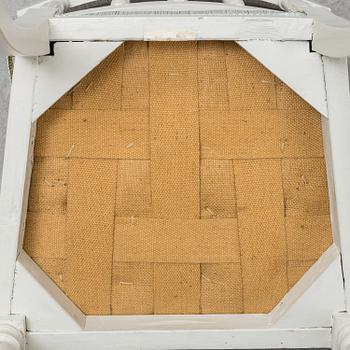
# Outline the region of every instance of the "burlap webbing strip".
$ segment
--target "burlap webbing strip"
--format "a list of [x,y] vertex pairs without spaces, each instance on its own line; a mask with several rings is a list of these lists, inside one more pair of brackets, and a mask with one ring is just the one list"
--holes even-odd
[[282,110],[299,110],[302,114],[306,110],[312,111],[316,113],[310,105],[293,91],[291,88],[275,76],[276,91],[277,103],[277,109]]
[[122,79],[123,75],[124,53],[124,46],[121,46],[107,57],[105,60],[94,69],[80,82],[76,86],[72,92],[73,100],[72,109],[91,110],[121,110],[121,105]]
[[58,287],[65,291],[64,278],[65,274],[64,273],[65,259],[59,258],[51,258],[34,257],[33,259],[38,266],[54,281]]
[[326,215],[329,215],[329,204],[328,197],[327,180],[325,162],[323,158],[312,158],[310,159],[286,159],[282,161],[282,170],[285,198],[285,204],[286,216],[302,217]]
[[236,207],[236,198],[235,185],[232,161],[228,160],[201,160],[201,196],[200,200],[201,208],[201,219],[210,218],[237,218]]
[[323,157],[322,131],[319,116],[314,110],[303,111],[303,116],[300,116],[300,111],[290,110],[286,111],[274,110],[234,110],[232,111],[201,111],[200,116],[201,140],[201,155],[202,159],[255,159],[278,158],[300,158]]
[[229,110],[228,80],[227,75],[226,60],[224,42],[200,41],[202,42],[198,42],[198,90],[199,106],[200,110]]
[[27,214],[26,229],[26,238],[24,241],[24,248],[29,255],[34,258],[58,258],[63,259],[66,255],[66,243],[67,239],[66,232],[66,215],[60,214],[55,214],[36,212],[30,212]]
[[292,288],[314,264],[315,264],[316,260],[309,260],[305,261],[301,260],[290,260],[292,261],[288,261],[288,278],[289,288]]
[[[132,262],[120,262],[115,255],[114,260],[112,274],[112,291],[111,300],[112,314],[153,314],[154,310],[153,303],[153,263],[142,262],[138,263]],[[152,213],[150,174],[150,160],[118,160],[118,171],[115,210],[115,214],[116,218],[123,217],[129,217],[130,219],[142,217],[150,217]],[[119,229],[115,225],[115,240],[120,234]]]
[[150,262],[173,263],[215,263],[240,262],[237,226],[237,219],[231,219],[202,220],[194,219],[182,219],[124,218],[126,219],[117,218],[115,224],[114,257],[116,261],[125,262]]
[[[329,247],[329,242],[331,238],[331,228],[330,217],[327,215],[321,216],[293,217],[286,217],[286,228],[288,244],[288,260],[293,261],[300,261],[317,260],[320,255]],[[317,240],[317,244],[313,243]]]
[[33,166],[32,175],[32,179],[29,196],[28,207],[28,211],[33,213],[60,214],[66,214],[67,198],[68,176],[68,160],[61,158],[37,158]]
[[153,264],[143,262],[139,263],[129,262],[115,262],[113,264],[112,293],[111,299],[112,311],[111,309],[112,314],[153,314],[154,310],[153,303]]
[[184,42],[149,42],[149,68],[150,90],[150,108],[151,112],[156,111],[160,112],[165,111],[198,111],[197,59],[197,42],[186,41]]
[[65,158],[69,153],[72,146],[70,139],[70,133],[69,128],[70,118],[74,115],[72,112],[64,110],[56,110],[52,109],[43,114],[37,121],[37,129],[34,153],[35,157],[48,157]]
[[114,212],[117,171],[117,161],[81,159],[72,159],[69,163],[69,182],[67,212],[67,225],[68,241],[66,255],[66,262],[64,270],[64,279],[65,291],[72,300],[79,303],[80,307],[87,313],[110,314],[111,296],[111,285],[113,242]]
[[150,176],[150,160],[120,160],[118,163],[118,173],[116,198],[115,213],[116,217],[150,217],[152,213],[152,202]]
[[155,264],[154,269],[154,314],[193,314],[200,313],[200,264]]
[[202,313],[214,314],[223,313],[242,313],[244,309],[242,290],[242,272],[240,263],[231,263],[229,264],[222,263],[218,264],[201,264],[201,309]]
[[[163,43],[149,43],[150,105],[151,181],[153,217],[157,218],[172,219],[167,223],[161,220],[144,222],[151,230],[149,250],[153,261],[169,263],[154,265],[154,310],[155,314],[172,313],[200,313],[200,265],[182,264],[168,264],[173,261],[179,262],[179,256],[185,254],[187,262],[193,261],[191,255],[200,250],[194,246],[196,241],[200,245],[195,232],[188,232],[189,236],[182,235],[188,219],[195,219],[200,217],[200,157],[199,136],[198,87],[197,77],[198,71],[197,42],[161,42]],[[143,239],[147,233],[146,226],[140,232],[139,239],[145,243]],[[186,247],[179,240],[179,234],[188,243]],[[123,241],[129,245],[133,241],[128,239]],[[124,225],[124,230],[131,228]],[[192,245],[190,251],[188,245]]]
[[199,218],[200,212],[199,194],[200,190],[199,145],[199,127],[198,114],[195,112],[158,111],[160,112],[151,112],[150,116],[151,120],[151,180],[152,196],[153,216],[157,218]]
[[[244,312],[268,312],[278,303],[288,290],[287,269],[287,258],[286,235],[285,231],[281,166],[281,160],[254,160],[250,161],[240,161],[234,162],[234,168],[236,183],[239,232],[242,262],[242,271],[244,298]],[[262,292],[269,289],[269,293]]]
[[127,42],[124,46],[124,54],[123,77],[122,85],[121,108],[123,110],[140,110],[144,111],[149,109],[149,72],[148,70],[149,62],[147,42]]
[[100,159],[149,159],[149,115],[148,111],[136,111],[92,110],[86,111],[62,110],[49,110],[39,119],[38,140],[35,150],[35,155],[45,157],[77,158]]
[[227,68],[228,84],[229,102],[231,110],[255,110],[255,111],[276,109],[276,93],[274,75],[261,64],[257,64],[257,61],[243,49],[237,45],[229,42],[225,42],[226,64]]

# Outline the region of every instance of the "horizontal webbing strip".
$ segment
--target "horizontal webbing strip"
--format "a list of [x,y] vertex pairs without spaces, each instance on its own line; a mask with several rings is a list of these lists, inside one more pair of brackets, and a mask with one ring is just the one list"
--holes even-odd
[[237,223],[237,219],[210,219],[206,220],[192,219],[161,219],[127,218],[118,218],[115,225],[114,256],[115,261],[126,262],[191,263],[217,263],[240,262]]

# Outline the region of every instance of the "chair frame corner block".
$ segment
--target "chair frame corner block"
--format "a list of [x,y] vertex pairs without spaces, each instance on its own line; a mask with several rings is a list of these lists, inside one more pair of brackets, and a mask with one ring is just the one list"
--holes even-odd
[[[55,42],[53,54],[48,56],[16,56],[9,112],[0,205],[0,349],[9,350],[27,348],[31,350],[94,349],[194,349],[315,348],[350,349],[350,319],[348,306],[350,302],[350,99],[347,58],[334,58],[310,50],[313,22],[308,18],[269,18],[264,21],[254,17],[224,17],[213,26],[214,17],[190,18],[185,16],[174,18],[154,17],[135,18],[131,17],[68,18],[60,17],[49,18],[50,40]],[[322,114],[322,122],[334,243],[269,314],[217,315],[96,316],[85,316],[41,270],[22,249],[23,236],[33,158],[33,151],[37,119],[56,101],[125,40],[234,40]],[[201,4],[192,6],[218,6]],[[172,3],[176,6],[191,6]]]

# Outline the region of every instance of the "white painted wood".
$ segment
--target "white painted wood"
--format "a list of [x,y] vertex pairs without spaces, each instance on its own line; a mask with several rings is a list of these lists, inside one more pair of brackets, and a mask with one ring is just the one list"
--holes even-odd
[[76,84],[90,71],[95,67],[123,42],[65,42],[63,43],[56,43],[54,47],[54,56],[48,56],[40,58],[37,73],[37,80],[34,94],[33,117],[33,121],[37,119],[41,115],[53,104]]
[[25,333],[26,329],[25,324],[25,317],[22,315],[13,315],[6,317],[0,317],[0,350],[20,350],[24,349],[25,345]]
[[[314,51],[333,57],[343,57],[350,54],[350,22],[336,16],[326,7],[315,5],[308,1],[296,0],[267,0],[274,5],[277,1],[280,7],[291,12],[286,13],[242,6],[242,0],[228,0],[223,3],[212,4],[182,1],[155,2],[138,4],[129,4],[128,0],[112,1],[112,6],[108,7],[76,12],[60,18],[51,18],[50,25],[51,40],[62,40],[66,41],[75,40],[103,40],[122,41],[126,39],[141,40],[192,40],[197,39],[254,40],[311,40]],[[46,12],[49,8],[41,8],[37,5],[28,10],[24,10],[20,13],[37,22],[39,26],[32,26],[26,36],[25,29],[15,23],[0,9],[0,46],[4,52],[27,55],[34,54],[44,54],[40,50],[48,52],[48,27],[46,19],[52,16],[53,12],[48,15],[43,16],[37,11]],[[204,14],[189,15],[188,11],[199,10],[203,11],[213,9],[217,11],[238,10],[243,8],[247,11],[237,16],[231,13],[223,15]],[[69,2],[82,4],[88,0],[53,1],[60,8],[67,7]],[[174,10],[187,12],[186,14],[176,13],[176,18],[171,18],[168,13]],[[167,11],[167,18],[160,18],[162,10]],[[149,15],[141,14],[144,10],[150,11]],[[63,24],[68,24],[68,30],[64,30]],[[119,13],[117,18],[110,18],[116,15],[115,9]],[[309,16],[300,16],[301,12],[305,13]],[[84,15],[91,18],[77,18]],[[159,11],[155,15],[154,10]],[[256,11],[257,16],[252,15]]]
[[277,328],[299,328],[328,327],[332,327],[332,316],[334,312],[340,312],[346,309],[340,257],[338,248],[333,244],[300,280],[271,313],[272,320],[276,320],[272,325]]
[[22,197],[22,212],[20,220],[20,229],[18,233],[18,242],[17,246],[18,252],[22,249],[25,230],[25,226],[27,215],[28,201],[30,188],[30,184],[34,159],[34,149],[36,129],[36,125],[35,123],[31,125],[29,137],[29,141],[27,157],[26,169],[24,185]]
[[54,0],[57,3],[52,3],[53,0],[49,0],[45,0],[20,9],[16,12],[17,18],[21,17],[28,13],[30,11],[34,9],[38,9],[42,7],[46,7],[52,5],[58,10],[58,13],[63,13],[64,10],[68,4],[66,2],[69,0]]
[[25,314],[27,322],[27,330],[31,331],[35,330],[46,331],[75,331],[80,330],[84,327],[85,321],[85,317],[82,313],[65,295],[57,286],[31,259],[23,250],[17,259],[13,299],[11,305],[11,313],[16,314]]
[[313,32],[312,49],[323,55],[331,57],[345,57],[350,55],[350,21],[333,14],[329,8],[322,6],[310,6],[311,2],[310,1],[296,0],[283,0],[292,2],[295,4],[295,8],[306,13],[310,17],[314,19]]
[[29,12],[19,19],[13,20],[7,12],[4,6],[0,2],[0,55],[36,56],[50,53],[49,42],[49,31],[48,18],[52,17],[55,11],[54,9],[46,8],[37,9],[36,12]]
[[69,40],[80,41],[113,41],[136,40],[252,40],[312,40],[312,19],[305,17],[301,18],[277,17],[258,17],[198,16],[190,16],[154,17],[150,16],[133,16],[97,18],[90,17],[80,18],[57,17],[49,19],[50,27],[50,39],[54,41],[65,41]]
[[239,329],[262,329],[271,327],[271,317],[267,314],[237,314],[215,315],[204,315],[156,315],[122,316],[87,316],[84,330],[89,331],[145,331],[172,330],[176,331],[181,330],[216,330]]
[[338,59],[323,57],[328,102],[329,116],[328,126],[331,148],[333,175],[337,210],[336,214],[340,237],[339,237],[345,283],[346,300],[348,305],[350,301],[350,218],[349,210],[350,206],[350,120],[350,97],[347,62],[346,59]]
[[315,16],[314,34],[312,44],[312,49],[326,56],[339,58],[342,57],[346,57],[350,55],[350,22],[344,19],[338,17],[326,10],[322,10],[325,16]]
[[349,313],[336,313],[333,318],[334,318],[333,326],[332,331],[332,349],[335,350],[350,350],[350,317]]
[[27,332],[27,350],[60,350],[64,349],[85,350],[109,350],[113,349],[132,350],[136,350],[145,349],[149,350],[206,349],[256,349],[291,348],[329,348],[331,344],[331,328],[315,328],[310,329],[270,330],[218,330],[214,331],[210,330],[157,331],[135,332],[122,331],[118,332],[73,332],[69,333],[53,332]]
[[0,324],[9,324],[16,328],[24,333],[26,329],[25,320],[25,316],[23,315],[10,315],[6,316],[0,316]]
[[[115,0],[108,6],[92,8],[84,10],[72,12],[63,15],[67,17],[94,16],[116,16],[115,11],[131,11],[135,16],[144,15],[139,11],[158,10],[157,14],[153,14],[153,17],[163,16],[162,11],[171,10],[183,10],[187,11],[187,16],[192,14],[188,12],[196,9],[201,11],[214,10],[232,10],[234,11],[225,14],[229,16],[249,16],[256,15],[262,17],[270,16],[277,17],[305,17],[305,15],[299,13],[299,14],[288,15],[287,13],[259,7],[255,6],[246,6],[242,7],[243,0],[232,0],[232,3],[224,2],[226,3],[200,1],[202,2],[193,2],[185,0],[171,0],[165,1],[157,0],[150,2],[129,3],[131,1],[119,0]],[[215,16],[215,13],[211,13],[208,15]],[[167,12],[166,16],[172,15]],[[176,14],[181,16],[181,12]],[[134,13],[134,11],[138,11],[138,13]]]
[[331,142],[329,132],[329,121],[326,117],[322,117],[322,126],[323,142],[325,157],[327,177],[328,190],[330,210],[331,227],[332,227],[333,240],[340,251],[340,236],[338,219],[336,195],[335,191],[333,169],[333,164],[331,146]]
[[[203,11],[208,9],[215,10],[232,10],[234,11],[225,14],[229,16],[249,16],[256,15],[262,17],[299,17],[297,18],[307,17],[301,11],[292,14],[282,11],[277,11],[266,7],[252,6],[245,6],[243,0],[228,0],[222,3],[216,2],[209,2],[203,1],[193,2],[185,0],[169,0],[165,1],[157,0],[150,2],[130,3],[130,0],[113,0],[110,6],[98,7],[68,13],[64,16],[75,17],[87,15],[90,16],[111,16],[116,14],[112,13],[116,10],[125,10],[133,12],[135,10],[144,12],[145,10],[156,9],[160,10],[160,11],[173,9],[190,11],[196,9]],[[162,12],[158,12],[152,17],[162,16]],[[212,13],[208,15],[216,15]]]
[[92,1],[93,0],[66,0],[67,3],[69,7],[82,5],[88,3]]
[[323,70],[323,65],[321,57],[318,53],[310,52],[309,43],[305,41],[301,41],[295,42],[291,41],[287,42],[277,41],[237,41],[240,45],[293,90],[324,116],[328,116],[328,112],[326,98],[326,93]]
[[26,184],[28,157],[28,153],[30,146],[31,136],[32,103],[35,80],[35,75],[37,63],[37,59],[17,57],[14,72],[11,93],[4,160],[4,164],[0,200],[0,255],[1,259],[0,268],[0,315],[8,315],[10,312],[10,302],[12,293],[14,272],[16,259],[19,234],[23,226],[22,216],[24,204],[23,200]]

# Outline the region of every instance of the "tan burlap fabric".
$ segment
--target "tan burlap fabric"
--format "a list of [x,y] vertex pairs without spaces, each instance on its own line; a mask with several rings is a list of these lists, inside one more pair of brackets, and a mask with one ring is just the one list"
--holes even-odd
[[331,234],[320,115],[266,69],[237,45],[229,42],[129,42],[113,53],[49,110],[38,122],[34,167],[31,186],[24,246],[27,252],[86,314],[149,314],[250,313],[269,312],[332,242]]

